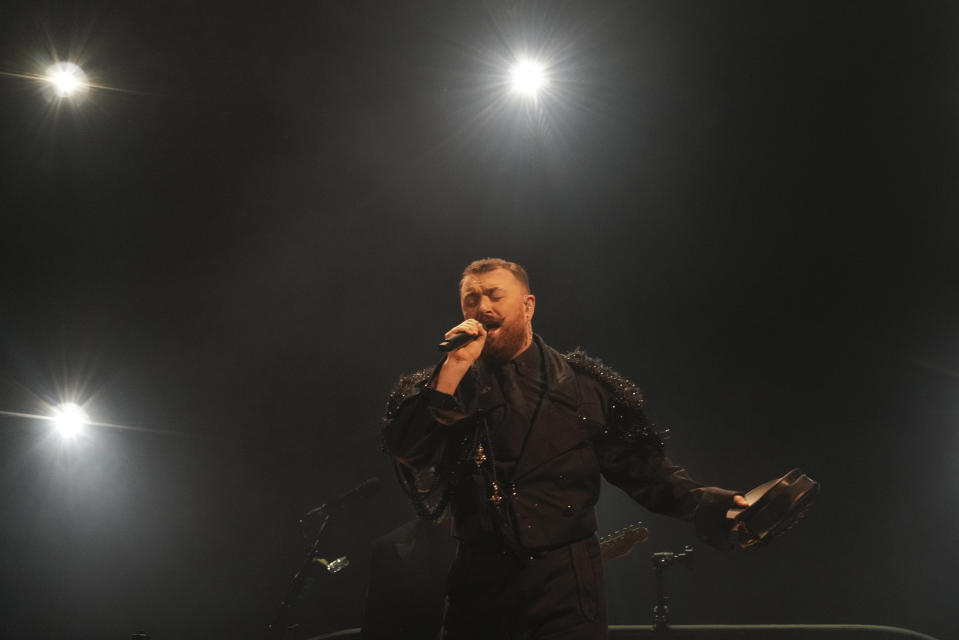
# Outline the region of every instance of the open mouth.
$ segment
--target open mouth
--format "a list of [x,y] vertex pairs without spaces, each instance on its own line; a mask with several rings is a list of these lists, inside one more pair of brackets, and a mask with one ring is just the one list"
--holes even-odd
[[503,323],[499,322],[483,322],[484,326],[487,332],[487,337],[494,335],[498,332]]

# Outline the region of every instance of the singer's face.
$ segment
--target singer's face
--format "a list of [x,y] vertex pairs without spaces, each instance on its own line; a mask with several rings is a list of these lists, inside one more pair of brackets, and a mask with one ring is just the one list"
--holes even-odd
[[512,273],[505,269],[497,269],[486,273],[469,275],[463,281],[460,292],[463,315],[467,319],[475,319],[487,326],[487,336],[483,351],[483,358],[495,361],[508,361],[523,352],[532,342],[531,321],[535,307],[535,299]]

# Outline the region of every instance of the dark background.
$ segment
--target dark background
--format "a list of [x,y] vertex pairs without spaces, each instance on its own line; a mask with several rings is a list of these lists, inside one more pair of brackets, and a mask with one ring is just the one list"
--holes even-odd
[[[611,623],[649,623],[653,592],[649,552],[697,544],[695,568],[671,570],[674,623],[866,623],[896,625],[951,638],[957,556],[959,307],[955,267],[959,16],[946,2],[756,2],[619,2],[5,3],[0,10],[0,71],[39,74],[55,57],[78,61],[98,85],[82,102],[48,102],[32,80],[0,76],[0,410],[47,415],[47,405],[76,398],[96,421],[138,429],[94,427],[74,443],[60,443],[45,420],[0,416],[0,619],[11,638],[122,638],[146,629],[156,638],[262,637],[302,552],[296,520],[306,510],[373,475],[384,478],[384,491],[349,508],[333,523],[324,553],[351,556],[352,566],[320,586],[297,614],[301,637],[358,624],[370,542],[412,516],[379,445],[380,416],[394,376],[436,361],[437,338],[459,318],[455,284],[465,263],[492,254],[526,265],[538,300],[535,329],[556,348],[584,347],[639,383],[673,457],[704,482],[745,489],[798,466],[823,484],[822,498],[802,525],[767,548],[725,555],[698,545],[690,526],[646,513],[611,488],[599,504],[602,533],[642,518],[653,529],[650,543],[608,567]],[[508,64],[524,50],[549,59],[553,84],[536,106],[518,99],[504,85]]]

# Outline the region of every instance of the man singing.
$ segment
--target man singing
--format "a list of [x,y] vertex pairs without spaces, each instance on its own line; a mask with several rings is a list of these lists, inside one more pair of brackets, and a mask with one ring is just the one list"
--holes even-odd
[[700,538],[720,548],[730,547],[727,509],[747,504],[736,492],[701,485],[664,455],[662,440],[649,428],[635,384],[581,351],[560,355],[531,330],[536,303],[525,270],[517,263],[491,258],[472,262],[463,273],[459,292],[464,321],[446,332],[447,340],[461,333],[473,338],[449,352],[436,369],[424,370],[399,380],[390,396],[384,431],[384,447],[394,457],[402,484],[422,518],[436,518],[450,507],[458,550],[447,580],[448,598],[443,632],[448,640],[559,639],[593,640],[607,637],[606,602],[594,507],[600,491],[600,474],[652,511],[693,521]]

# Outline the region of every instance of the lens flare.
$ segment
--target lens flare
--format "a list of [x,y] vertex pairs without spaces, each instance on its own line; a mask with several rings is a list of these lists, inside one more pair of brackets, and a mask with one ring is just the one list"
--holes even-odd
[[62,437],[69,439],[74,438],[82,432],[83,428],[89,421],[89,417],[80,406],[71,402],[69,403],[64,403],[53,409],[53,419],[55,427]]
[[539,91],[548,84],[544,66],[534,60],[523,58],[518,61],[511,69],[512,86],[514,91],[530,97],[536,97]]
[[56,96],[62,98],[67,98],[85,92],[89,86],[86,75],[81,68],[74,64],[69,62],[60,62],[48,68],[46,74],[46,80],[51,85]]

